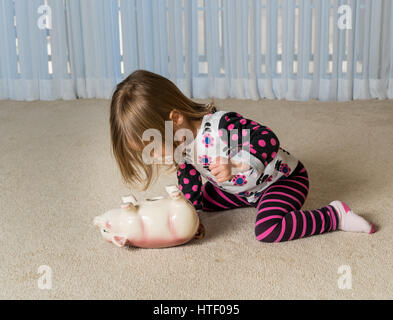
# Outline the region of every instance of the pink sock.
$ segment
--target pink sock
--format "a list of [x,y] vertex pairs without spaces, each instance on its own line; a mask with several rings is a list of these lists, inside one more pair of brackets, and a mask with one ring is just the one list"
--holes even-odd
[[360,216],[356,214],[351,210],[347,204],[341,201],[336,200],[328,204],[335,208],[338,215],[338,221],[339,219],[338,228],[339,230],[351,232],[362,232],[371,234],[375,232],[376,228],[374,224],[369,222]]

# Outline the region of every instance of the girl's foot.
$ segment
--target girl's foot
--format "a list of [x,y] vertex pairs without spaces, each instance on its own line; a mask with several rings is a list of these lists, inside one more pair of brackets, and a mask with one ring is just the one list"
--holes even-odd
[[341,201],[336,200],[328,204],[335,208],[338,215],[339,222],[338,225],[338,229],[343,231],[356,232],[373,233],[377,230],[374,224],[369,222],[360,216],[356,214],[351,210],[347,204]]

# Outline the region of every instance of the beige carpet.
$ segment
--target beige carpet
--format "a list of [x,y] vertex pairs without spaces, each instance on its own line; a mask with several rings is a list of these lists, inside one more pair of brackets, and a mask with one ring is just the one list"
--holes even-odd
[[[61,299],[319,299],[393,298],[393,101],[361,101],[341,103],[270,101],[242,101],[229,99],[216,101],[219,109],[237,111],[271,127],[280,138],[281,145],[304,163],[309,172],[311,188],[304,209],[317,209],[336,199],[345,200],[357,212],[375,222],[380,230],[372,235],[337,232],[279,244],[259,243],[254,237],[255,210],[246,209],[203,214],[201,218],[208,232],[205,238],[180,247],[164,249],[120,249],[104,241],[92,224],[92,217],[120,204],[120,196],[127,192],[110,151],[108,115],[108,101],[94,100],[43,102],[0,102],[0,294],[0,298]],[[43,264],[52,269],[52,290],[43,290],[38,288],[38,269]],[[136,193],[140,198],[166,194],[162,186],[177,179],[173,176],[160,176],[159,182],[145,194]],[[338,283],[341,276],[338,271],[341,265],[349,266],[352,274],[352,289],[340,289]]]

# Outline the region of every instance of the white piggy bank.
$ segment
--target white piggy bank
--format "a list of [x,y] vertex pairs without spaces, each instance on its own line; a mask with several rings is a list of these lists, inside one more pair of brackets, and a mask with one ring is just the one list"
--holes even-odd
[[195,209],[191,204],[184,196],[177,186],[167,186],[166,189],[170,197],[168,198],[160,197],[149,199],[138,203],[133,196],[123,197],[123,204],[121,208],[115,209],[108,211],[102,215],[94,218],[94,225],[99,227],[102,235],[104,239],[120,247],[122,247],[127,244],[137,247],[146,248],[160,248],[180,245],[188,242],[196,236],[200,223],[198,215]]

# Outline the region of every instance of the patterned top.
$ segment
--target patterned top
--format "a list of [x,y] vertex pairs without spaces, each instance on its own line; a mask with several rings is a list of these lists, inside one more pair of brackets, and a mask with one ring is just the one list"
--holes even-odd
[[[278,180],[286,178],[297,166],[298,160],[280,146],[278,138],[271,129],[254,121],[245,118],[236,112],[219,111],[204,117],[199,130],[193,142],[187,145],[185,157],[177,172],[179,188],[197,209],[201,208],[202,193],[201,189],[202,185],[201,175],[219,188],[227,192],[246,197],[249,202],[256,202],[264,189]],[[237,162],[248,164],[250,168],[245,171],[236,173],[232,179],[221,183],[217,182],[208,167],[218,156],[227,158]]]

